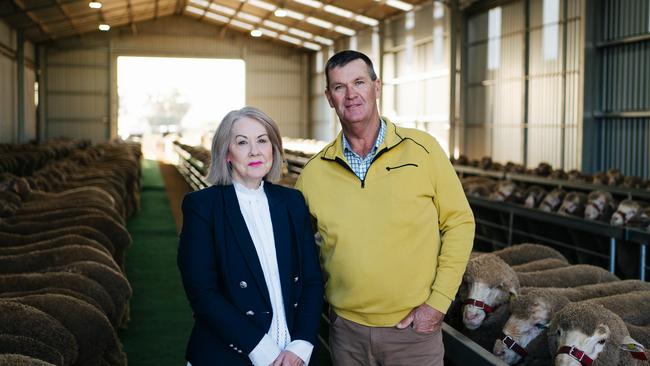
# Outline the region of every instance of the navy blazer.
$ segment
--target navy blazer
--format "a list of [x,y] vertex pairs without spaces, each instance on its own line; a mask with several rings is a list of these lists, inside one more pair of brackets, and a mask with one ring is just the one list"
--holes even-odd
[[[187,194],[182,203],[183,223],[177,260],[185,290],[191,307],[194,311],[195,321],[187,349],[186,358],[193,366],[238,365],[251,365],[248,356],[269,329],[273,315],[268,291],[258,256],[240,209],[233,185],[211,187]],[[299,191],[265,182],[264,189],[268,200],[275,242],[277,259],[287,324],[292,340],[306,340],[315,346],[319,327],[323,297],[323,282],[309,212],[303,197]]]

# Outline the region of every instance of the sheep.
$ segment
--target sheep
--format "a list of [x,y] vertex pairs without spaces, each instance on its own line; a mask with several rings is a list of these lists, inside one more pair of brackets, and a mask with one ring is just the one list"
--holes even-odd
[[114,246],[108,237],[97,230],[88,226],[75,226],[73,227],[66,227],[42,231],[35,233],[29,233],[25,234],[19,233],[11,233],[0,231],[0,247],[5,246],[14,246],[34,243],[57,238],[66,235],[78,235],[96,241],[106,248],[116,260],[117,264],[121,264],[115,256],[115,248]]
[[104,288],[96,282],[82,275],[74,273],[58,272],[49,272],[47,273],[13,274],[14,275],[0,275],[0,293],[11,292],[31,291],[49,287],[68,289],[80,293],[93,299],[100,305],[102,310],[115,326],[118,322],[114,303]]
[[536,185],[532,185],[527,188],[524,194],[524,206],[530,208],[537,208],[548,193],[545,189],[540,186]]
[[589,193],[587,200],[587,204],[585,208],[584,218],[588,220],[607,222],[610,220],[612,214],[616,208],[616,202],[610,192],[598,190]]
[[95,205],[89,202],[81,202],[77,204],[66,204],[40,205],[36,207],[28,206],[25,208],[22,206],[10,217],[5,216],[7,222],[28,221],[43,221],[56,220],[63,217],[73,217],[91,214],[102,215],[106,215],[121,225],[124,225],[124,218],[117,212],[113,209],[105,205]]
[[588,178],[579,171],[575,169],[573,169],[568,172],[567,173],[567,179],[568,181],[577,182],[586,182]]
[[23,366],[56,366],[54,364],[44,361],[27,356],[18,354],[0,354],[0,365]]
[[624,177],[622,173],[619,169],[611,169],[607,171],[607,184],[610,186],[618,186],[623,183],[624,179]]
[[[520,287],[569,287],[595,283],[617,281],[617,277],[601,268],[589,265],[576,265],[567,267],[524,273],[517,273],[505,262],[497,256],[490,254],[484,254],[469,261],[463,279],[459,293],[463,304],[463,323],[467,329],[472,330],[479,328],[490,313],[508,302],[511,296],[518,296]],[[495,336],[499,333],[507,319],[508,314],[500,319],[503,323],[491,322],[494,326],[477,333],[473,339],[486,348],[492,348]]]
[[[521,294],[510,302],[510,317],[504,326],[502,333],[510,338],[509,342],[514,341],[528,352],[527,362],[533,359],[546,359],[550,357],[546,343],[546,337],[545,330],[555,314],[570,302],[628,293],[634,291],[643,290],[650,291],[650,283],[637,280],[628,280],[580,286],[575,288],[534,288],[522,289]],[[501,338],[494,342],[493,353],[508,363],[513,364],[519,362],[521,358],[517,353],[506,346]]]
[[64,246],[43,250],[12,255],[4,255],[0,256],[0,274],[19,273],[29,273],[43,268],[60,266],[77,261],[87,260],[103,264],[119,272],[120,269],[113,259],[108,255],[101,251],[81,245],[64,245]]
[[541,203],[539,204],[538,209],[547,212],[555,212],[563,201],[566,194],[566,192],[560,188],[555,188],[545,196]]
[[23,336],[33,338],[57,350],[63,357],[63,364],[66,366],[74,364],[78,357],[78,346],[74,337],[59,321],[43,312],[33,307],[10,301],[4,299],[0,301],[0,334],[5,334]]
[[[551,323],[548,333],[548,342],[550,350],[556,365],[571,365],[576,363],[577,357],[587,357],[593,361],[592,366],[616,366],[645,365],[648,361],[642,361],[633,357],[633,351],[640,357],[647,359],[648,355],[643,346],[632,338],[623,320],[612,311],[599,304],[595,304],[590,301],[583,301],[569,304],[559,311]],[[638,304],[633,297],[625,300],[626,304],[631,307],[647,307],[647,297]]]
[[571,265],[565,260],[554,258],[545,258],[547,259],[542,259],[523,264],[517,265],[512,266],[512,269],[519,273],[528,272],[532,272],[550,269],[566,267]]
[[63,356],[54,348],[36,339],[28,337],[5,334],[0,334],[0,349],[3,354],[0,354],[0,365],[13,365],[15,364],[7,361],[11,358],[6,358],[7,354],[16,354],[31,357],[35,359],[44,361],[47,365],[63,366]]
[[640,202],[629,199],[625,199],[618,204],[617,210],[613,214],[609,223],[614,226],[623,226],[635,221],[639,216],[643,206]]
[[57,294],[75,298],[88,304],[92,306],[99,311],[103,313],[103,309],[96,300],[82,293],[68,289],[51,287],[44,287],[36,289],[24,291],[6,292],[0,292],[0,298],[9,298],[33,295],[52,294]]
[[57,320],[74,335],[78,346],[78,358],[74,365],[85,366],[101,365],[102,358],[115,340],[115,333],[111,324],[104,314],[90,305],[71,297],[55,294],[46,294],[42,295],[32,295],[8,299],[37,309],[51,316]]
[[513,266],[532,262],[537,260],[554,258],[566,262],[566,258],[558,251],[548,246],[539,244],[527,243],[523,243],[504,248],[493,252],[491,254],[496,255],[509,265]]
[[495,201],[516,202],[522,201],[523,191],[517,186],[515,182],[510,181],[506,180],[502,180],[497,183],[495,187],[493,192],[491,192],[488,198]]
[[97,241],[83,237],[79,235],[70,234],[48,240],[47,240],[26,244],[20,244],[12,246],[2,246],[12,244],[14,243],[3,243],[0,247],[0,256],[7,255],[12,255],[26,253],[36,251],[56,248],[71,244],[85,246],[102,252],[112,257],[112,255],[104,246],[100,245]]
[[585,207],[587,200],[587,195],[581,192],[572,191],[567,194],[557,212],[559,214],[569,216],[576,216],[581,217],[584,215]]

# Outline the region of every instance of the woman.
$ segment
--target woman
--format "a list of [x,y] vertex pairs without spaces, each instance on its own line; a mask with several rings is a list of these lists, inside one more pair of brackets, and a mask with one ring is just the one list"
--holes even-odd
[[182,205],[184,221],[180,237],[178,262],[185,290],[195,317],[195,322],[185,357],[192,366],[237,365],[305,365],[309,363],[318,330],[322,304],[323,283],[309,213],[302,195],[296,190],[272,184],[280,178],[283,160],[282,145],[277,125],[265,114],[252,106],[227,113],[213,137],[210,171],[207,179],[214,186],[187,194]]

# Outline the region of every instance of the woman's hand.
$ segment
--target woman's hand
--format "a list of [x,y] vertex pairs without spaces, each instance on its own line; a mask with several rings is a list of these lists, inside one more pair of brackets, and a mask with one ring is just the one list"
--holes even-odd
[[299,358],[296,354],[285,350],[280,353],[280,354],[270,366],[300,366],[304,365],[303,360]]

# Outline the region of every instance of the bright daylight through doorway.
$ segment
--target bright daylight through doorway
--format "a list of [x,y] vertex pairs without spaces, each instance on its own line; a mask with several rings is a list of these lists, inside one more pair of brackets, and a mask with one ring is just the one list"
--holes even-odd
[[190,145],[203,145],[208,148],[214,131],[226,113],[234,109],[242,108],[245,104],[245,64],[243,60],[227,59],[204,59],[119,56],[118,61],[118,93],[119,101],[118,124],[118,135],[124,139],[128,138],[141,140],[145,158],[169,161],[175,160],[171,142],[177,140]]

